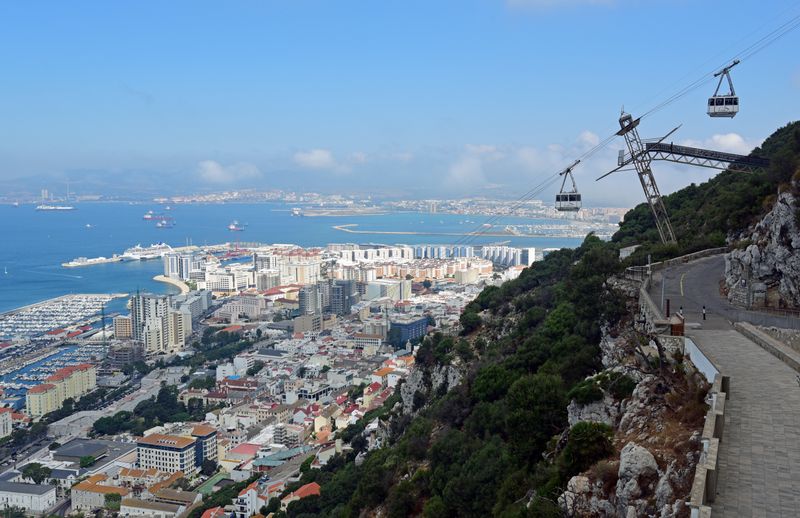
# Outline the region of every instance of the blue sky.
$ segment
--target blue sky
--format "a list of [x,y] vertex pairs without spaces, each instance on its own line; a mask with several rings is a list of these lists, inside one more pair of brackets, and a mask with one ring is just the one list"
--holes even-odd
[[[188,192],[257,186],[346,191],[446,195],[488,193],[508,195],[530,188],[615,128],[620,107],[641,111],[713,68],[783,21],[800,13],[797,2],[628,0],[288,1],[235,2],[4,2],[0,6],[0,183],[24,177],[35,191],[51,178],[74,178],[79,192],[81,175],[88,171],[111,178],[141,172],[156,175]],[[746,152],[782,124],[796,119],[800,95],[800,30],[790,33],[734,70],[735,85],[742,99],[741,113],[734,120],[713,120],[704,115],[705,99],[715,88],[710,83],[644,122],[643,136],[656,136],[683,122],[675,140]],[[595,204],[629,205],[642,199],[633,176],[594,182],[613,162],[620,141],[576,172],[580,187]],[[660,166],[655,171],[664,192],[707,178],[710,172]]]

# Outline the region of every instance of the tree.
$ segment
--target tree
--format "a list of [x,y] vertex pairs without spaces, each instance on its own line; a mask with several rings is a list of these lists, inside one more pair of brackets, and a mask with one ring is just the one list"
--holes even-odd
[[246,372],[246,375],[250,376],[254,376],[255,375],[262,370],[264,366],[264,362],[262,361],[255,361],[252,367],[248,368]]
[[210,476],[214,474],[217,470],[217,463],[210,459],[205,459],[202,464],[201,473],[206,476]]
[[482,322],[481,318],[476,312],[466,311],[460,316],[460,322],[462,326],[462,334],[465,335],[471,334],[471,333],[479,328]]
[[9,507],[5,507],[0,513],[1,518],[26,518],[27,514],[25,508],[20,507],[16,506]]
[[81,468],[87,468],[93,465],[96,461],[95,457],[90,455],[86,456],[84,456],[80,457],[80,459],[79,463]]
[[50,477],[52,470],[49,468],[39,463],[29,463],[22,469],[22,476],[33,481],[35,485],[40,485]]
[[48,447],[49,450],[52,451],[57,450],[62,445],[58,442],[54,441]]
[[304,474],[310,470],[315,457],[314,455],[311,455],[303,461],[299,469],[302,474]]
[[104,500],[105,508],[114,511],[119,511],[121,504],[121,495],[118,493],[108,493],[104,495]]

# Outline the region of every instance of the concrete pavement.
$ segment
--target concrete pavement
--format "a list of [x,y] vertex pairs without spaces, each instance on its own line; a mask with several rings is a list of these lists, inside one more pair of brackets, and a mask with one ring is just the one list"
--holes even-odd
[[[651,284],[650,296],[657,305],[661,305],[662,297],[670,300],[672,314],[682,307],[686,322],[686,333],[723,374],[730,376],[731,386],[726,408],[725,429],[719,452],[719,474],[716,499],[712,507],[712,517],[800,517],[800,396],[800,387],[796,378],[797,373],[776,357],[733,329],[731,321],[747,321],[755,324],[787,327],[787,318],[756,312],[744,311],[732,306],[719,292],[719,284],[724,274],[724,257],[714,256],[671,268],[659,273]],[[702,319],[702,305],[707,308],[707,320]],[[790,324],[800,324],[794,318]]]
[[731,377],[731,388],[725,411],[726,419],[725,430],[718,457],[719,474],[716,500],[712,507],[712,517],[800,517],[800,402],[800,387],[795,379],[796,373],[788,366],[734,330],[693,330],[687,334],[723,373]]

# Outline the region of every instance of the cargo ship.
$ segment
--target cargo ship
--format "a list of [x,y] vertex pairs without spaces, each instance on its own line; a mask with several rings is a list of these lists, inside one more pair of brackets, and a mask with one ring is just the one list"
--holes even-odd
[[41,204],[35,207],[37,211],[66,211],[75,210],[75,206],[59,205]]
[[243,231],[245,230],[245,226],[241,224],[236,220],[235,220],[230,224],[228,226],[228,230],[233,231]]

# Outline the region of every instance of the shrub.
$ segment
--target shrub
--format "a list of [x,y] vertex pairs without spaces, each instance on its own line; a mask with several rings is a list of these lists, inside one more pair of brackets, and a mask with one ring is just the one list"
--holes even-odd
[[580,422],[570,429],[567,443],[558,460],[560,475],[565,479],[584,471],[598,461],[614,453],[612,442],[612,428],[604,423]]
[[594,378],[584,380],[576,385],[568,392],[567,397],[570,400],[575,400],[577,404],[585,405],[603,399],[603,392]]

